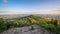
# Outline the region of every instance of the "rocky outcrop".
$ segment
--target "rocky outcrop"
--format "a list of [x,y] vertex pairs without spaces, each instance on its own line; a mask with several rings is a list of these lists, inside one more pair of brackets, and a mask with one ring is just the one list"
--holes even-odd
[[37,25],[32,25],[34,29],[32,30],[31,31],[31,26],[28,26],[15,28],[10,29],[1,33],[0,34],[53,34],[53,33]]

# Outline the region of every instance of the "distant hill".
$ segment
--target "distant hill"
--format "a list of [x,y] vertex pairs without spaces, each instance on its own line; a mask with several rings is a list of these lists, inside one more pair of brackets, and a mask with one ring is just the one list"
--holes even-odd
[[43,17],[50,18],[55,18],[59,20],[60,22],[60,14],[17,14],[15,15],[0,15],[0,18],[19,18],[31,15]]

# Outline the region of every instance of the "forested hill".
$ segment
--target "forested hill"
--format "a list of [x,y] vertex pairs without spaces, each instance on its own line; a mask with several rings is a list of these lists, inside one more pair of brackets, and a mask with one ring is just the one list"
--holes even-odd
[[7,22],[2,18],[0,18],[0,25],[1,23],[0,28],[0,32],[2,32],[11,28],[20,27],[29,26],[35,24],[39,25],[46,29],[47,30],[48,30],[57,34],[60,34],[60,23],[57,19],[53,18],[47,18],[39,16],[29,15],[31,16],[28,16],[20,18],[17,20],[9,22]]

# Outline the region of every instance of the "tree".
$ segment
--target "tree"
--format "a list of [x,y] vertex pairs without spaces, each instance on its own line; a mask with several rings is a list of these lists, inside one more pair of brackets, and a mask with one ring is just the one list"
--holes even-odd
[[6,25],[4,24],[6,24],[3,18],[0,18],[0,32],[4,31],[6,29]]
[[51,24],[55,24],[53,25],[57,26],[58,20],[56,19],[51,19]]

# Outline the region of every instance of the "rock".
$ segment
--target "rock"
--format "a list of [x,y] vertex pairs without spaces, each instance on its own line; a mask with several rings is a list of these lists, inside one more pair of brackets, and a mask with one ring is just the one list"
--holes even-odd
[[35,30],[30,30],[31,28],[31,26],[20,27],[16,28],[10,29],[1,33],[0,34],[53,34],[53,33],[49,31],[44,28],[41,27],[37,25],[32,25],[34,29]]

